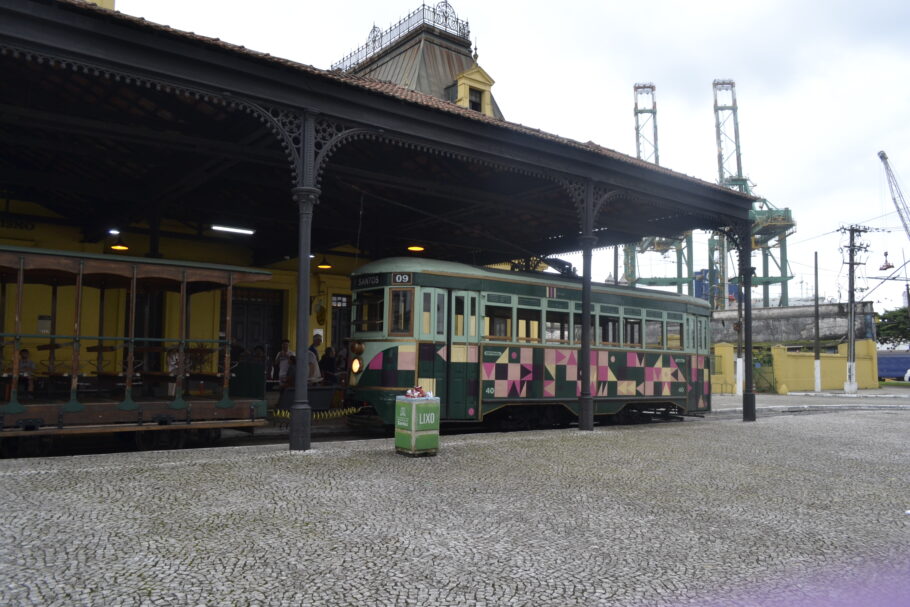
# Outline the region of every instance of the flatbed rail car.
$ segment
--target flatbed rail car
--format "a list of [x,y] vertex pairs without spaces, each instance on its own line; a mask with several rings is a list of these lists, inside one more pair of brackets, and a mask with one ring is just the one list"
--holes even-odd
[[[269,280],[270,272],[232,266],[2,246],[0,252],[0,357],[2,361],[0,392],[0,446],[14,454],[18,439],[83,434],[126,433],[141,448],[181,446],[188,435],[207,442],[215,441],[223,428],[250,429],[267,424],[263,367],[261,387],[247,381],[239,385],[231,384],[237,363],[231,359],[232,296],[235,284]],[[201,304],[191,323],[192,301]]]
[[[392,258],[369,263],[352,275],[353,309],[349,360],[351,404],[368,413],[375,412],[385,424],[393,424],[395,397],[417,384],[440,398],[443,421],[478,422],[494,419],[522,427],[561,425],[577,420],[581,390],[579,363],[582,331],[581,280],[548,273],[519,273],[426,259]],[[709,306],[702,300],[655,290],[595,284],[592,289],[591,392],[596,416],[612,416],[616,419],[696,414],[710,410],[709,337]]]

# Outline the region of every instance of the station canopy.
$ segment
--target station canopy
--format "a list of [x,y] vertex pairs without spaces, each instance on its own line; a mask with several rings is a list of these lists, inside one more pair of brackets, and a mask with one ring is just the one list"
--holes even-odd
[[[113,226],[130,233],[218,242],[236,242],[250,247],[249,264],[263,265],[298,256],[298,210],[291,193],[306,171],[321,194],[313,215],[312,250],[317,255],[348,245],[373,258],[405,254],[407,245],[422,244],[428,257],[479,264],[543,257],[580,250],[584,201],[593,199],[595,248],[636,241],[646,236],[675,237],[688,230],[730,228],[747,234],[751,197],[588,143],[577,142],[492,117],[393,84],[295,63],[73,0],[0,0],[0,195],[5,200],[32,201],[52,213],[4,215],[4,221],[40,221],[80,227],[84,242],[100,242]],[[242,239],[211,231],[212,224],[255,229],[255,235]]]

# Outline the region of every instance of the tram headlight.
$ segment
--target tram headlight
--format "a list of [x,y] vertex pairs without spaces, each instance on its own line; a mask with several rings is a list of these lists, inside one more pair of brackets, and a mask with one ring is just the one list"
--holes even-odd
[[351,366],[351,370],[355,375],[361,372],[363,368],[363,364],[361,358],[357,357],[352,360]]

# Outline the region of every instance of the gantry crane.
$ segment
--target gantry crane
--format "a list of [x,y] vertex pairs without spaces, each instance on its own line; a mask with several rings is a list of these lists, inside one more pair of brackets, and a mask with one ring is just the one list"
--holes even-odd
[[[894,173],[890,165],[887,154],[883,151],[879,151],[878,155],[884,166],[891,195],[906,234],[910,239],[910,212]],[[905,283],[905,295],[907,303],[908,311],[910,311],[910,283]],[[881,269],[891,269],[887,266],[894,267],[887,262],[887,253],[885,253],[885,263]]]
[[[624,274],[629,284],[676,286],[677,292],[681,294],[685,285],[689,296],[693,295],[693,265],[691,252],[693,248],[692,232],[690,231],[673,238],[651,237],[624,246]],[[633,88],[635,102],[636,150],[638,158],[659,165],[659,155],[657,121],[656,88],[653,83],[636,83]],[[637,277],[636,254],[652,251],[667,255],[671,249],[675,249],[677,266],[677,277]]]
[[[752,247],[762,250],[762,275],[753,278],[753,285],[763,287],[763,306],[769,307],[769,285],[781,284],[780,306],[788,306],[788,295],[787,282],[794,277],[788,275],[787,248],[786,238],[796,229],[790,208],[778,209],[764,199],[758,199],[749,214],[752,225]],[[734,80],[715,80],[713,84],[714,92],[714,105],[718,158],[719,184],[752,195],[752,183],[743,175],[739,136],[738,111]],[[716,270],[713,256],[710,261],[712,273],[719,271],[722,285],[727,280],[724,260]],[[780,276],[770,276],[770,260],[775,262],[780,272]],[[779,248],[780,260],[772,259],[771,248]]]
[[906,234],[910,239],[910,212],[898,183],[889,163],[888,156],[884,151],[880,151],[878,155],[884,166],[891,195]]

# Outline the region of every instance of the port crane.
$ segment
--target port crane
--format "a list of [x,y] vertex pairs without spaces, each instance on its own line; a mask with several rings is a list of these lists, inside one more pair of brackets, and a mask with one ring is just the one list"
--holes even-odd
[[884,166],[889,188],[894,204],[899,215],[905,232],[910,239],[910,210],[908,207],[893,171],[890,165],[888,157],[884,151],[879,151],[878,155]]

